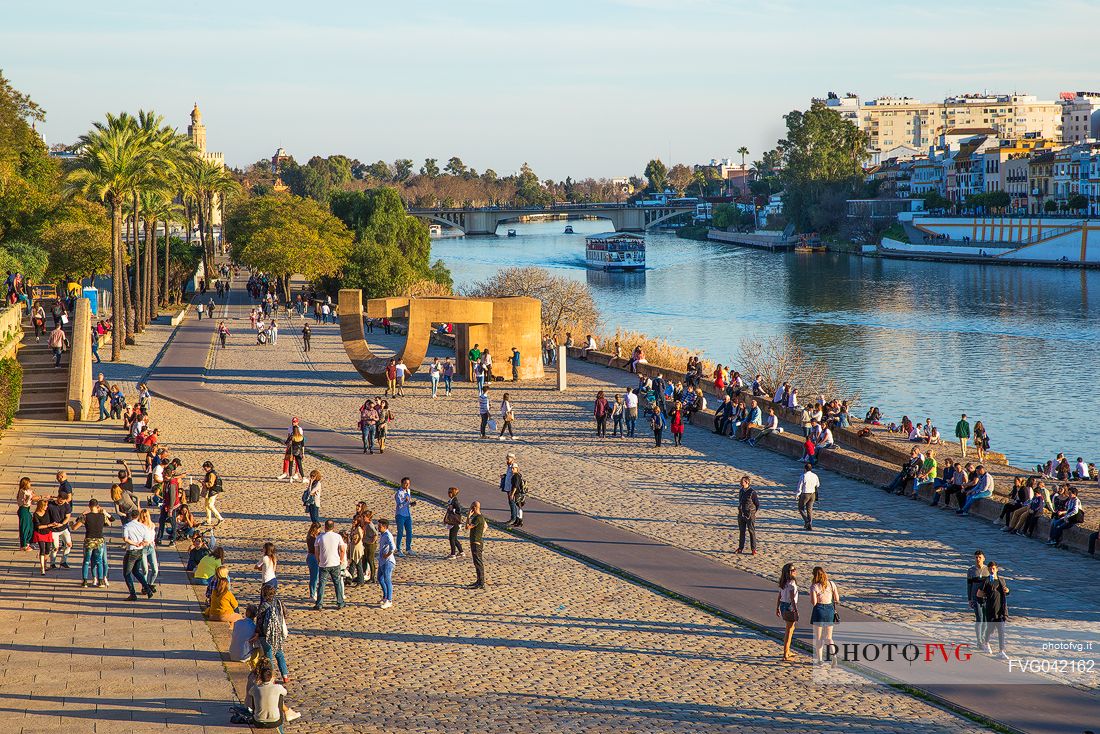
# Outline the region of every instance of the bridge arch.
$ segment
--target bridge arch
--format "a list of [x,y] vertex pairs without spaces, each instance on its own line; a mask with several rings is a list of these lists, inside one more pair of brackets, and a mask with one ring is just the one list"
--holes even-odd
[[464,236],[466,233],[465,228],[461,225],[445,217],[435,215],[427,213],[414,213],[410,215],[430,223],[438,224],[446,228],[458,229]]

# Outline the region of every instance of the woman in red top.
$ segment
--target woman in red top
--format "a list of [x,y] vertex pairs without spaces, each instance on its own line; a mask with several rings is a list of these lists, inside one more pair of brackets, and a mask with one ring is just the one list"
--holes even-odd
[[670,423],[670,427],[674,440],[674,446],[681,446],[684,429],[682,403],[676,400],[671,416]]
[[804,456],[801,461],[812,465],[816,465],[816,446],[813,440],[810,436],[807,436],[804,445]]
[[716,389],[720,394],[725,388],[725,381],[724,381],[722,365],[719,364],[716,368],[713,374],[714,384]]
[[610,411],[609,404],[602,389],[597,394],[594,405],[594,414],[596,422],[596,426],[597,436],[606,436],[606,427],[607,417]]

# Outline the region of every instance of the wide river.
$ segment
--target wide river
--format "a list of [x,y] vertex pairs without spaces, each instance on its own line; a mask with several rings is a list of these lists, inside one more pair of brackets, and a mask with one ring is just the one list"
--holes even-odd
[[647,235],[647,270],[640,274],[607,274],[585,268],[583,234],[608,230],[606,221],[571,221],[577,234],[565,235],[561,221],[511,224],[518,236],[508,239],[503,225],[496,236],[433,240],[433,256],[445,261],[460,289],[506,266],[539,266],[589,284],[607,325],[640,331],[698,351],[715,361],[735,364],[741,338],[787,334],[798,340],[810,353],[828,361],[839,382],[861,394],[858,414],[877,404],[888,421],[931,417],[945,437],[952,436],[960,412],[985,422],[994,449],[1004,451],[1015,465],[1031,466],[1064,450],[1073,464],[1077,456],[1097,461],[1092,391],[1100,381],[1100,307],[1089,295],[1100,297],[1100,271],[896,261],[832,253],[816,255],[777,254],[729,245],[680,239],[669,233]]

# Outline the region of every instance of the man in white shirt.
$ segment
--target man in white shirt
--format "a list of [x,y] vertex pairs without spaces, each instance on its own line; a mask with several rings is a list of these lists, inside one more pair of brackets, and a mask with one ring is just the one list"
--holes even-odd
[[798,508],[805,525],[806,531],[812,531],[812,523],[813,515],[812,510],[820,483],[819,477],[812,471],[813,465],[807,462],[804,466],[805,471],[800,480],[797,488]]
[[342,537],[334,529],[334,521],[328,520],[325,524],[325,531],[319,534],[315,540],[315,553],[319,570],[317,598],[314,610],[322,610],[325,591],[326,579],[331,579],[335,589],[337,605],[337,610],[345,607],[342,568],[346,562],[347,546]]
[[404,396],[403,389],[404,384],[408,370],[408,368],[403,361],[398,361],[395,366],[396,372],[396,387],[398,396]]
[[1090,473],[1087,465],[1084,461],[1082,457],[1078,457],[1075,469],[1075,478],[1081,480],[1090,480]]
[[634,391],[628,390],[624,393],[625,419],[628,437],[635,437],[635,428],[638,415],[638,396]]
[[144,555],[144,548],[154,544],[154,534],[151,528],[138,521],[139,513],[136,509],[130,512],[130,520],[123,526],[122,533],[125,550],[123,562],[123,576],[129,592],[128,601],[137,601],[137,597],[134,582],[136,578],[141,584],[143,593],[151,599],[157,589],[149,584],[140,565]]
[[763,422],[763,427],[757,435],[747,441],[748,445],[755,447],[758,441],[766,436],[778,431],[783,432],[779,427],[778,417],[776,416],[774,408],[769,408],[768,415]]
[[828,424],[824,424],[823,428],[816,443],[816,447],[818,451],[834,448],[834,438],[831,429]]

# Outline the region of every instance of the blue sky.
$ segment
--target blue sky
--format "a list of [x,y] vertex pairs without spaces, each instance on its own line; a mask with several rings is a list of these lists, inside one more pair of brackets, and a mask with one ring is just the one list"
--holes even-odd
[[1100,19],[1100,4],[1076,1],[920,2],[681,0],[438,1],[394,2],[192,0],[182,3],[32,2],[0,0],[0,67],[16,86],[32,95],[49,113],[42,131],[48,142],[71,142],[106,111],[156,109],[182,130],[194,100],[203,109],[210,149],[223,151],[230,165],[248,164],[283,146],[299,160],[340,152],[364,160],[461,156],[468,165],[510,174],[527,160],[543,178],[638,174],[651,156],[684,163],[731,155],[744,144],[755,158],[782,133],[781,115],[828,91],[935,98],[968,91],[1026,91],[1051,99],[1060,91],[1100,88],[1100,52],[1092,37]]

